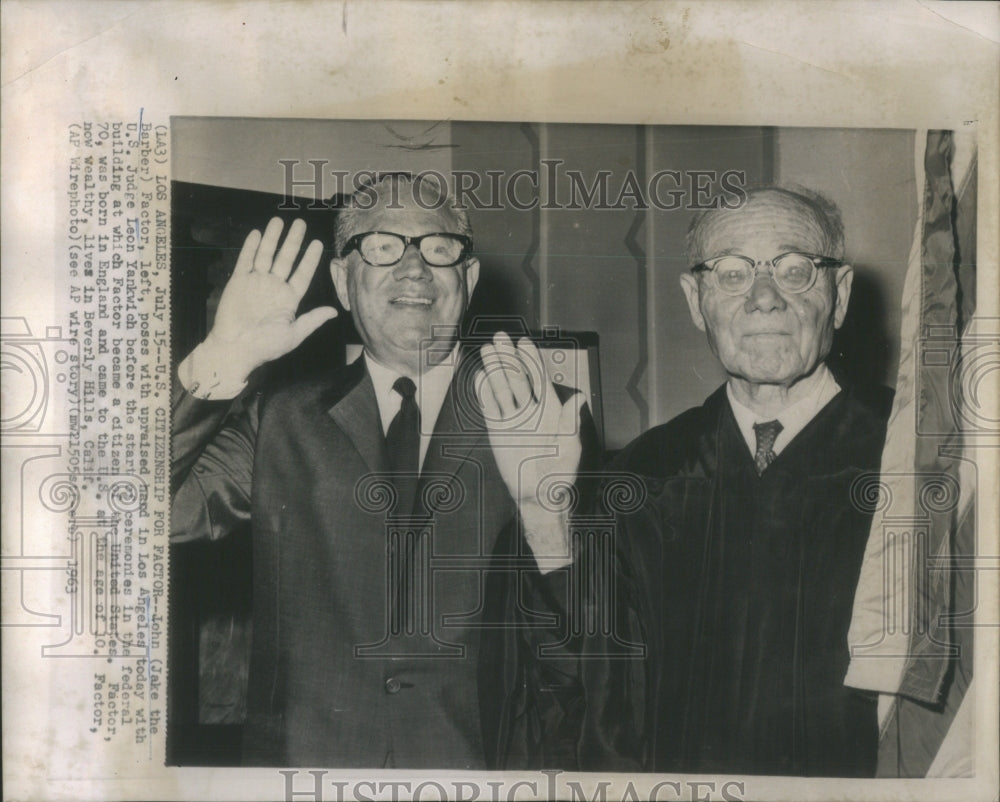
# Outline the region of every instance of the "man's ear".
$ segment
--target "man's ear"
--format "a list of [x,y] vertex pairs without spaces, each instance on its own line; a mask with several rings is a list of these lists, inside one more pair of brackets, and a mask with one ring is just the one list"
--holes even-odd
[[706,326],[705,321],[700,309],[700,293],[699,282],[696,276],[690,273],[683,273],[680,277],[680,282],[686,298],[692,320],[695,326],[702,331],[706,331]]
[[339,300],[342,306],[345,310],[350,311],[350,302],[348,290],[348,270],[346,258],[333,258],[330,264],[331,277]]
[[835,288],[836,294],[834,316],[835,329],[839,329],[843,323],[846,315],[853,281],[853,269],[851,265],[847,264],[843,264],[837,270],[835,276]]
[[467,302],[470,301],[475,288],[478,282],[480,270],[480,264],[477,258],[471,258],[466,261],[465,274],[465,279],[467,290]]

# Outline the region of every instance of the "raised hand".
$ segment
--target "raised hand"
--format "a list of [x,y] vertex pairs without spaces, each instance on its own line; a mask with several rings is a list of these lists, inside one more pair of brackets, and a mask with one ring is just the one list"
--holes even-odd
[[585,400],[582,393],[576,393],[563,404],[547,375],[537,347],[527,338],[520,339],[516,348],[506,333],[497,333],[492,343],[482,346],[483,370],[476,382],[494,456],[501,474],[524,519],[526,537],[541,567],[543,558],[550,557],[556,560],[552,567],[568,562],[568,532],[565,516],[555,509],[549,497],[544,505],[540,499],[547,479],[559,474],[559,481],[571,481],[579,467],[582,445],[579,433],[579,412]]
[[223,291],[212,329],[205,341],[214,353],[226,353],[231,361],[230,370],[248,375],[254,368],[291,351],[322,324],[338,314],[332,306],[316,308],[296,318],[297,308],[311,281],[322,254],[323,245],[318,239],[310,242],[296,268],[295,259],[305,236],[306,224],[298,219],[293,222],[280,249],[275,252],[283,227],[282,219],[275,217],[270,220],[263,234],[255,230],[248,235],[241,250],[233,273]]

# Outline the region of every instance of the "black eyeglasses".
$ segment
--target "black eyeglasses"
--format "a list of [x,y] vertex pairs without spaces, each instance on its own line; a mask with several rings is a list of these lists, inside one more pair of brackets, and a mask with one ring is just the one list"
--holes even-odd
[[742,295],[752,287],[757,277],[759,266],[770,265],[770,275],[779,289],[794,294],[806,292],[814,285],[820,268],[839,267],[843,262],[835,258],[788,251],[762,263],[741,255],[726,255],[707,260],[691,268],[692,272],[710,272],[719,291],[731,295]]
[[418,248],[422,258],[428,265],[436,267],[448,267],[456,265],[468,255],[472,247],[472,239],[466,236],[453,233],[432,233],[411,237],[389,232],[376,231],[357,234],[348,239],[341,252],[342,258],[355,248],[366,263],[373,266],[386,267],[392,266],[401,261],[406,249],[411,243]]

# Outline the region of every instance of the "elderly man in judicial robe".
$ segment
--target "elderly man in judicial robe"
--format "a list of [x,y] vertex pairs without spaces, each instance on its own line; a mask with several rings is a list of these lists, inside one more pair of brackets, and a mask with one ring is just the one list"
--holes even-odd
[[680,278],[692,319],[729,375],[726,383],[699,406],[640,436],[620,454],[613,468],[640,476],[647,498],[639,510],[618,516],[615,606],[619,636],[645,647],[642,660],[584,661],[588,694],[585,760],[592,766],[653,771],[829,776],[873,776],[877,752],[876,696],[843,685],[849,657],[846,633],[873,510],[851,490],[859,476],[878,470],[892,394],[887,388],[853,386],[826,366],[834,334],[844,320],[852,284],[852,267],[844,262],[844,234],[838,211],[829,202],[808,192],[769,187],[750,191],[740,208],[707,211],[693,221],[687,243],[691,269]]

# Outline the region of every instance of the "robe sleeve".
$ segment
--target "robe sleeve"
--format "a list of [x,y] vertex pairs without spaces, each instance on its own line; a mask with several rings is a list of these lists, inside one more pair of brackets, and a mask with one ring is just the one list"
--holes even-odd
[[571,567],[567,566],[544,575],[529,567],[519,571],[493,569],[491,579],[493,602],[502,606],[504,630],[484,633],[481,651],[479,691],[488,766],[493,770],[572,769],[576,767],[576,744],[582,716],[583,697],[574,645],[566,642],[566,595]]
[[[480,669],[480,695],[488,763],[492,770],[642,771],[649,760],[647,666],[648,642],[639,625],[641,600],[631,598],[637,584],[621,582],[628,572],[597,549],[583,548],[570,565],[543,576],[535,570],[525,570],[514,580],[512,573],[493,569],[490,603],[503,606],[504,631],[484,633]],[[606,583],[609,568],[615,572],[614,584]],[[579,543],[596,542],[584,536]]]
[[651,614],[650,599],[644,591],[657,562],[655,552],[645,547],[656,542],[657,517],[647,502],[656,496],[662,483],[641,470],[636,474],[633,456],[626,450],[607,466],[589,496],[588,517],[579,519],[578,536],[581,554],[575,564],[577,591],[589,619],[586,631],[579,639],[579,683],[582,699],[576,747],[577,771],[635,772],[652,771],[657,739],[655,710],[658,704],[659,679],[649,670],[664,647],[662,627],[648,624],[658,619]]
[[[501,631],[485,631],[481,646],[480,675],[480,705],[488,766],[494,770],[524,770],[557,769],[577,771],[611,768],[639,769],[637,726],[630,716],[643,714],[644,705],[631,697],[635,690],[634,673],[643,668],[633,660],[622,661],[616,631],[594,625],[611,602],[596,580],[595,555],[585,548],[577,550],[573,563],[542,576],[527,560],[520,571],[509,568],[511,555],[531,555],[515,524],[500,536],[487,585],[487,602],[505,623]],[[592,420],[586,407],[580,423],[584,446],[577,486],[580,511],[592,510],[599,484],[599,453]],[[585,544],[587,524],[583,518],[571,525],[578,544]],[[622,693],[628,695],[624,720],[615,705],[623,700]],[[599,687],[612,693],[597,698]],[[615,718],[607,728],[609,711]],[[624,610],[624,622],[631,614]]]

